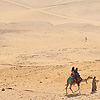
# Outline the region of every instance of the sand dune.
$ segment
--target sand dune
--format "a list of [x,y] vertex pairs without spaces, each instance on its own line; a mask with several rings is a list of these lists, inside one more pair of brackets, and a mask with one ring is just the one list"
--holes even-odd
[[[99,20],[100,15],[99,11],[100,7],[100,1],[98,0],[39,0],[1,0],[0,3],[0,62],[0,100],[64,100],[68,99],[71,100],[76,100],[74,99],[82,100],[86,99],[87,100],[100,99],[99,92],[100,92],[99,83],[97,83],[98,90],[95,94],[91,94],[91,90],[92,80],[89,80],[88,84],[82,83],[81,86],[81,94],[76,93],[72,94],[68,88],[68,95],[65,94],[65,89],[66,79],[69,77],[72,66],[79,67],[79,72],[82,78],[86,78],[89,76],[96,76],[100,81],[100,72],[99,68],[100,64],[100,38],[99,40],[100,34],[100,18]],[[74,92],[77,88],[76,84],[73,88]],[[87,40],[84,38],[87,37]]]
[[[52,2],[51,0],[51,3],[47,1],[47,2],[41,0],[41,2],[39,1],[32,1],[28,2],[23,0],[22,2],[19,2],[15,0],[2,0],[1,2],[3,6],[1,6],[1,22],[5,22],[18,21],[36,21],[34,20],[40,21],[44,21],[51,22],[53,24],[70,23],[68,22],[75,23],[87,23],[95,25],[100,25],[99,21],[98,23],[99,17],[99,11],[98,13],[100,3],[99,2],[98,0],[94,1],[81,1],[79,0],[75,2],[71,1],[64,1]],[[44,4],[44,8],[34,8],[34,6],[30,6],[29,4],[39,5]],[[17,10],[18,11],[14,12],[16,10],[16,6],[19,6],[17,7],[23,9],[21,10],[17,9]],[[10,6],[9,9],[4,8],[7,6]],[[4,11],[4,10],[9,10],[5,12]],[[12,9],[11,7],[13,7],[13,11]],[[91,11],[92,6],[93,8]],[[62,4],[59,3],[62,2]],[[49,4],[49,8],[48,6]],[[56,18],[56,22],[55,20]],[[4,16],[6,17],[3,17]]]
[[[30,1],[24,0],[19,1],[21,0],[14,0],[12,1],[16,2],[26,5],[30,6],[34,8],[41,8],[53,6],[62,5],[68,3],[66,4],[72,3],[79,2],[83,0],[76,0],[77,1],[71,0],[66,0],[68,1],[64,0],[56,0],[58,1],[52,0],[53,1],[49,0],[48,1],[46,0],[33,0],[35,1],[28,0]],[[84,0],[85,1],[87,0]]]

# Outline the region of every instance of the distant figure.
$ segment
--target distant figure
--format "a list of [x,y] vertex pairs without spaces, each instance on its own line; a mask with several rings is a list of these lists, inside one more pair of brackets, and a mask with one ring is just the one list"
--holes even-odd
[[85,37],[85,41],[87,41],[87,37]]
[[97,90],[96,82],[100,81],[98,80],[96,80],[96,76],[94,76],[92,80],[92,92],[98,91]]

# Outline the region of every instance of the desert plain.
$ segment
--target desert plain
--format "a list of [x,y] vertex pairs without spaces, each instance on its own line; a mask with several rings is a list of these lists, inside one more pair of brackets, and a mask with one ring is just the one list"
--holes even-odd
[[[88,80],[88,84],[82,82],[80,87],[81,95],[77,92],[73,94],[68,88],[68,93],[66,96],[65,86],[67,79],[70,75],[72,66],[78,67],[80,76],[84,79],[90,76],[96,76],[97,79],[100,80],[100,0],[1,0],[0,3],[0,100],[100,100],[100,82],[97,83],[97,90],[95,93],[91,93],[92,87],[92,80]],[[72,87],[73,91],[77,90],[77,85]]]

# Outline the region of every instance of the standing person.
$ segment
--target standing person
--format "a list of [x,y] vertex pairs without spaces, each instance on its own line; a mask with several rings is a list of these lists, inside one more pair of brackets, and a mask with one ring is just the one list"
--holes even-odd
[[87,37],[85,37],[85,41],[87,41]]
[[94,76],[92,80],[92,92],[97,91],[96,81],[97,82],[100,80],[96,80],[96,76]]

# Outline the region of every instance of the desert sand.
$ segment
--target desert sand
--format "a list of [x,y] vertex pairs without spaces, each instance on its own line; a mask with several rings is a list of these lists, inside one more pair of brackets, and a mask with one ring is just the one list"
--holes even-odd
[[[88,84],[84,83],[81,83],[80,95],[79,92],[73,93],[68,88],[68,94],[66,95],[65,87],[67,79],[70,75],[72,66],[79,67],[79,72],[83,80],[89,76],[96,76],[97,79],[100,80],[100,21],[100,1],[98,0],[39,0],[1,0],[0,3],[0,100],[68,100],[100,100],[100,82],[97,83],[97,91],[93,94],[91,93],[92,87],[92,80],[88,80]],[[71,88],[75,91],[77,90],[77,84]],[[87,37],[87,40],[84,38]]]

